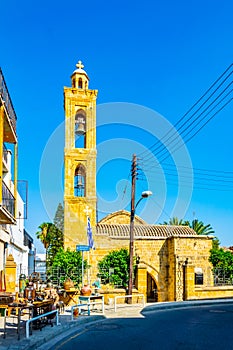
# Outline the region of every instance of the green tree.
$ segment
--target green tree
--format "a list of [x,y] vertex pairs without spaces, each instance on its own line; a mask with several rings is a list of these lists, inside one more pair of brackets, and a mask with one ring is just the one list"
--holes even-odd
[[49,245],[51,240],[50,231],[50,230],[52,223],[47,222],[43,222],[38,228],[41,230],[36,232],[36,237],[41,240],[42,244],[43,244],[45,249],[47,249]]
[[169,222],[164,221],[163,225],[174,225],[178,226],[180,225],[184,226],[188,226],[194,230],[198,235],[209,235],[214,234],[215,231],[213,229],[210,224],[206,225],[201,221],[194,219],[191,223],[188,221],[184,221],[183,219],[179,219],[176,217],[174,217],[170,219]]
[[53,262],[54,259],[57,253],[60,249],[61,248],[63,248],[64,242],[64,236],[62,231],[60,231],[58,227],[54,224],[52,224],[50,228],[50,243],[47,249],[47,252],[48,266],[52,266]]
[[222,248],[212,248],[210,252],[210,256],[209,261],[212,263],[214,272],[218,271],[218,276],[221,277],[229,278],[233,279],[233,255],[230,251],[226,251]]
[[219,249],[220,247],[220,242],[218,238],[216,237],[214,237],[212,241],[212,249]]
[[36,237],[41,240],[43,244],[46,251],[46,267],[52,266],[53,260],[60,247],[63,247],[63,234],[55,225],[55,224],[48,222],[46,222],[41,224],[38,228],[41,230],[37,232],[36,233]]
[[184,225],[189,226],[189,222],[187,221],[183,221],[183,219],[179,219],[176,217],[172,217],[174,218],[170,218],[170,220],[168,222],[164,221],[163,225],[176,225],[174,226]]
[[[58,277],[60,281],[60,283],[62,283],[67,279],[69,278],[77,285],[81,283],[82,275],[82,257],[80,252],[72,251],[68,248],[66,251],[62,248],[60,248],[56,254],[56,256],[54,257],[52,265],[49,271],[51,275],[50,277],[52,281]],[[87,262],[88,261],[84,260],[84,272],[87,268]]]
[[36,232],[36,237],[41,240],[41,241],[44,246],[46,253],[46,266],[47,268],[47,264],[48,256],[47,258],[48,248],[52,240],[51,231],[51,226],[54,224],[47,222],[43,222],[38,228],[41,230]]
[[209,235],[214,234],[215,231],[213,229],[210,224],[206,225],[205,226],[203,222],[196,219],[195,218],[189,226],[199,235]]
[[120,249],[122,250],[118,250],[112,251],[101,260],[98,264],[98,268],[99,272],[97,276],[101,278],[102,283],[106,284],[107,283],[120,286],[127,287],[128,283],[129,263],[129,253],[127,249]]
[[61,203],[59,203],[57,208],[53,222],[56,227],[63,233],[64,233],[64,209]]

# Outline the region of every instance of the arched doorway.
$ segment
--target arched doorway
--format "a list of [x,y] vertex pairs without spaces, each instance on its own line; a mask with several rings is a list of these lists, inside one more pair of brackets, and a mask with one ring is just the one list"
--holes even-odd
[[158,289],[155,281],[151,275],[147,272],[147,302],[157,302],[158,300]]

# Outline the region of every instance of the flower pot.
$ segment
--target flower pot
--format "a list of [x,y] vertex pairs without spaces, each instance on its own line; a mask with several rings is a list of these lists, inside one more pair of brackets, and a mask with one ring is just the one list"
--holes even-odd
[[71,290],[69,289],[74,288],[74,284],[72,280],[69,278],[64,282],[64,284],[63,285],[65,290]]
[[92,292],[91,288],[89,287],[91,286],[85,285],[81,288],[81,295],[84,296],[90,296]]

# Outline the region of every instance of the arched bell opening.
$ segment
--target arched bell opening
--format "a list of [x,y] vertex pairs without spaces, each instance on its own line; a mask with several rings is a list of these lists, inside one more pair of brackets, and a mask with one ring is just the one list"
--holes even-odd
[[75,148],[85,148],[86,146],[86,113],[83,109],[79,109],[76,113],[75,118]]
[[82,78],[79,78],[78,81],[78,88],[81,89],[83,88],[83,83]]
[[74,178],[74,196],[77,197],[85,197],[86,193],[86,173],[85,168],[81,163],[80,165],[76,167]]

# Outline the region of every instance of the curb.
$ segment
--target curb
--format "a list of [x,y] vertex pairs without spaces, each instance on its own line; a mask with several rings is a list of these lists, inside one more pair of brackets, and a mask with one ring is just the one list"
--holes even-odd
[[141,312],[142,314],[158,310],[158,311],[165,310],[183,308],[189,308],[199,306],[219,305],[224,304],[233,304],[233,299],[209,299],[207,300],[200,300],[190,301],[170,302],[164,302],[162,303],[145,306]]
[[[81,317],[73,321],[68,319],[67,321],[63,320],[63,323],[57,326],[50,327],[49,325],[42,329],[39,333],[37,332],[32,335],[28,339],[24,338],[8,346],[0,346],[0,350],[46,350],[52,347],[54,340],[59,341],[65,338],[70,334],[74,332],[74,328],[78,331],[87,325],[95,324],[104,320],[116,317],[130,317],[129,308],[128,310],[126,305],[125,307],[121,308],[118,313],[115,313],[113,309],[109,314],[103,315],[98,315],[85,317]],[[158,311],[163,311],[175,309],[191,308],[199,306],[220,305],[229,304],[233,304],[233,299],[227,298],[229,299],[220,299],[198,300],[189,301],[171,302],[165,302],[152,304],[142,307],[140,312],[144,317],[148,313]],[[137,308],[137,312],[139,312]]]
[[84,328],[85,328],[85,325],[93,325],[97,323],[97,324],[101,321],[102,321],[107,318],[106,317],[100,316],[95,316],[95,319],[91,320],[90,318],[78,324],[72,323],[71,327],[70,324],[63,328],[62,329],[62,333],[61,331],[57,334],[53,334],[47,339],[41,342],[39,343],[41,344],[36,343],[36,344],[30,346],[27,350],[36,350],[34,349],[41,350],[46,350],[51,349],[54,344],[54,338],[56,335],[56,342],[62,341],[63,340],[70,335],[74,333],[74,329],[78,332]]
[[[78,320],[68,321],[64,324],[60,324],[60,325],[51,327],[48,325],[39,332],[41,333],[35,333],[27,339],[23,339],[7,347],[3,347],[2,349],[9,350],[33,350],[41,348],[42,349],[48,349],[48,342],[56,337],[56,339],[63,338],[65,334],[69,331],[73,332],[73,329],[76,328],[77,330],[87,324],[95,323],[107,318],[101,315],[97,315],[95,316],[90,316],[83,318],[79,318]],[[1,345],[0,349],[1,350]]]
[[[168,302],[158,303],[150,305],[143,307],[140,313],[143,315],[150,312],[157,311],[177,309],[197,307],[198,306],[220,305],[229,304],[233,304],[233,299],[216,299],[214,300],[200,300],[190,301],[172,302]],[[118,315],[112,310],[110,318],[108,315],[104,316],[98,315],[100,316],[91,316],[87,318],[82,319],[82,322],[77,324],[75,321],[71,321],[62,328],[66,334],[60,334],[55,340],[58,341],[67,337],[71,333],[73,333],[73,330],[76,326],[76,330],[78,331],[87,324],[89,325],[97,323],[105,319],[114,318],[114,315]],[[38,341],[35,347],[30,347],[26,350],[36,350],[34,349],[42,350],[46,350],[51,347],[49,347],[49,343],[45,344],[45,341],[48,342],[48,339],[42,341],[43,346],[39,346]],[[127,316],[123,313],[128,311],[126,307],[121,309],[122,317],[126,317]],[[53,339],[56,334],[52,333],[49,340]],[[13,350],[12,348],[8,350]]]

